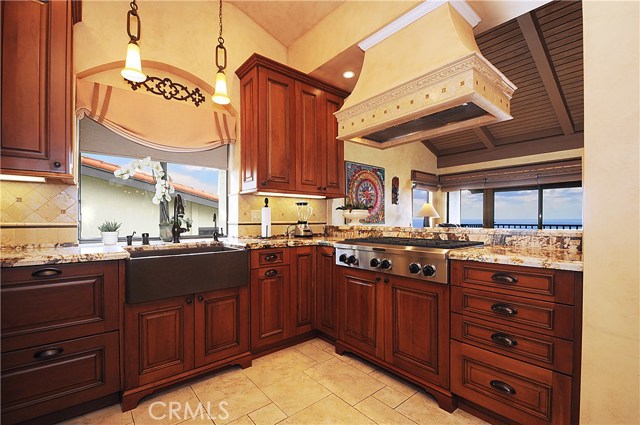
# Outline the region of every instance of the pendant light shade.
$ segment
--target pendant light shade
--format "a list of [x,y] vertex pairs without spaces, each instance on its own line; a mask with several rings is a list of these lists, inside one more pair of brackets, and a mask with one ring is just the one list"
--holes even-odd
[[126,79],[133,82],[144,82],[148,77],[142,72],[141,65],[140,49],[136,42],[129,42],[127,48],[125,67],[121,71],[121,75]]
[[[140,40],[141,28],[140,18],[137,11],[138,7],[135,0],[132,0],[130,4],[130,9],[127,14],[127,33],[130,38],[129,44],[128,42],[125,66],[121,71],[121,75],[126,79],[130,81],[139,83],[144,81],[148,78],[143,72],[141,66],[141,61],[140,48],[137,42]],[[137,25],[137,30],[135,36],[131,30],[131,19],[132,15],[136,19]]]
[[227,52],[224,46],[224,40],[222,36],[222,0],[219,0],[219,31],[218,44],[215,51],[215,61],[218,68],[215,80],[215,91],[212,97],[213,102],[222,105],[226,105],[230,103],[230,99],[228,95],[226,76],[224,72],[227,65]]
[[215,86],[215,92],[212,98],[213,102],[218,104],[225,105],[230,103],[230,99],[228,95],[227,89],[226,78],[224,71],[219,71],[216,73]]

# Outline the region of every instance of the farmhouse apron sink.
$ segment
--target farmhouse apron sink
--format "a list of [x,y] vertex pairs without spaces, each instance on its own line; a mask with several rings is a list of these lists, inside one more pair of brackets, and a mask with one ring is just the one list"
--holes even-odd
[[249,251],[219,246],[167,249],[130,252],[131,256],[126,262],[126,281],[125,298],[127,303],[136,303],[168,298],[172,297],[247,285],[249,281],[248,273],[249,265]]

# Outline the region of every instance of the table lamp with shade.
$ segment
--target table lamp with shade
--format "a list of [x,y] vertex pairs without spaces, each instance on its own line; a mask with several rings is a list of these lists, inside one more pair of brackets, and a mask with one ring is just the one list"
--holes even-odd
[[438,218],[440,217],[438,213],[431,203],[425,202],[420,209],[417,215],[424,217],[424,221],[423,226],[426,227],[432,227],[431,218]]

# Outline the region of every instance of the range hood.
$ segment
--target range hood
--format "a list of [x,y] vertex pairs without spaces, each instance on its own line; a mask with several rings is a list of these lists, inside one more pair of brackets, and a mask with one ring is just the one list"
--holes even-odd
[[510,100],[516,88],[507,78],[482,56],[475,41],[471,24],[457,10],[461,2],[455,7],[449,2],[430,0],[418,7],[430,7],[428,12],[405,27],[368,48],[360,44],[366,50],[362,70],[355,88],[342,107],[335,115],[338,121],[338,139],[360,143],[382,149],[435,137],[510,119]]

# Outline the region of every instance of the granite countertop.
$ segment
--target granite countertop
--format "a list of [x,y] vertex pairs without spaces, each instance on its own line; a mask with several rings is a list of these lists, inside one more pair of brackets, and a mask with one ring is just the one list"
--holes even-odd
[[[290,238],[280,237],[264,239],[260,238],[221,238],[219,242],[207,239],[186,240],[178,244],[157,242],[147,245],[135,244],[131,246],[120,244],[113,246],[105,246],[99,243],[85,244],[69,247],[3,247],[0,253],[2,267],[15,267],[78,262],[100,261],[126,259],[130,257],[130,251],[155,250],[223,245],[227,247],[252,250],[257,249],[320,245],[325,246],[332,246],[337,242],[343,240],[343,237],[315,236],[310,238]],[[582,252],[574,249],[563,249],[485,245],[486,246],[451,250],[449,254],[449,259],[474,261],[576,271],[583,271]]]
[[539,248],[535,247],[528,248],[507,246],[492,246],[489,245],[481,247],[475,247],[451,250],[448,257],[453,260],[465,260],[489,263],[505,264],[543,268],[576,271],[583,271],[582,252],[576,250]]

